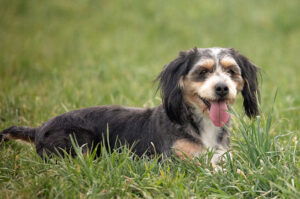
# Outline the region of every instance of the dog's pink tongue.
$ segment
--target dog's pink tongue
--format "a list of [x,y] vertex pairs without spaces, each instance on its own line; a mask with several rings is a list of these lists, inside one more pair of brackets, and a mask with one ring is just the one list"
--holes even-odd
[[224,126],[228,121],[230,118],[230,116],[228,112],[227,113],[228,108],[225,102],[218,102],[214,103],[211,103],[210,112],[209,110],[209,115],[211,120],[215,126],[220,127]]

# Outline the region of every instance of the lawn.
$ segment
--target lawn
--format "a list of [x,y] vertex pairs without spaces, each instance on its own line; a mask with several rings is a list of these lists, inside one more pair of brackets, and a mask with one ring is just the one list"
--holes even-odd
[[180,161],[174,157],[164,160],[142,158],[136,159],[126,148],[122,153],[102,151],[102,158],[94,159],[92,154],[83,157],[78,149],[79,158],[57,158],[45,163],[36,154],[33,146],[19,142],[8,142],[0,144],[0,198],[257,198],[300,198],[300,121],[300,64],[299,60],[300,46],[300,4],[298,0],[282,1],[278,0],[226,1],[146,1],[130,0],[126,1],[58,0],[45,1],[23,0],[0,0],[0,130],[12,125],[36,126],[52,117],[70,110],[91,106],[109,104],[120,104],[128,106],[151,107],[161,103],[159,94],[155,93],[156,85],[153,81],[164,65],[176,57],[179,51],[195,47],[210,47],[215,46],[234,47],[247,56],[261,68],[261,116],[252,122],[243,115],[240,98],[235,108],[235,113],[232,130],[232,148],[233,158],[220,165],[223,169],[215,172],[209,164],[210,152],[193,161]]

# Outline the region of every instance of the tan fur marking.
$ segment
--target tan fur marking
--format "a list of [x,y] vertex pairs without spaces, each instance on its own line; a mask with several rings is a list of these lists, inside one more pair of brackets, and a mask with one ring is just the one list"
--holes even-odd
[[237,65],[237,64],[233,58],[226,57],[224,58],[220,61],[220,64],[225,68],[231,67],[232,66]]
[[237,90],[240,91],[243,89],[244,85],[244,81],[241,76],[237,82],[236,80],[237,84]]
[[9,134],[5,134],[4,137],[6,139],[10,140],[17,139],[13,137],[8,133]]
[[28,138],[28,139],[21,137],[14,136],[9,133],[7,134],[5,134],[4,137],[5,139],[12,140],[20,140],[26,142],[34,142],[32,141]]
[[202,145],[196,143],[188,140],[186,139],[180,139],[175,142],[172,147],[175,153],[178,157],[182,159],[191,158],[191,159],[199,155],[204,150]]
[[215,63],[216,62],[212,59],[203,59],[205,60],[201,60],[199,64],[201,67],[204,67],[208,69],[212,69]]
[[201,87],[203,84],[203,82],[194,82],[189,79],[187,77],[182,80],[181,84],[183,84],[184,92],[184,98],[188,103],[197,107],[204,113],[208,113],[207,107],[199,97],[197,93],[197,88]]

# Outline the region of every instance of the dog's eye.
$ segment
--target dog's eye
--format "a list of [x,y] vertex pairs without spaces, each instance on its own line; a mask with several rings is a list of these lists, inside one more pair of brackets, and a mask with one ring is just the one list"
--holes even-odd
[[234,75],[237,73],[232,69],[230,69],[229,68],[228,73],[233,76]]
[[199,74],[202,76],[203,76],[209,72],[207,69],[202,69],[204,70],[201,70]]

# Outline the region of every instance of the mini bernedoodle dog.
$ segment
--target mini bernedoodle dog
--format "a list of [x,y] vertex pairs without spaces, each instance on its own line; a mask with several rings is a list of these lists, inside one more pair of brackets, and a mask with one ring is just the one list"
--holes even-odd
[[167,155],[176,154],[181,158],[185,157],[192,158],[210,149],[215,151],[212,160],[212,164],[216,164],[220,158],[229,148],[229,136],[228,127],[230,120],[229,106],[233,104],[240,91],[243,97],[243,105],[247,116],[254,117],[259,114],[258,105],[258,85],[257,78],[258,68],[245,57],[232,48],[193,48],[193,49],[181,52],[177,58],[166,65],[157,78],[162,97],[162,105],[152,108],[134,108],[118,106],[102,106],[79,109],[54,117],[37,128],[13,126],[4,130],[0,134],[0,140],[19,139],[34,143],[38,154],[42,157],[60,153],[62,149],[72,154],[76,153],[72,148],[71,135],[75,138],[79,146],[83,146],[83,150],[91,150],[106,139],[106,145],[112,149],[124,144],[131,146],[133,150],[138,156],[160,154]]

